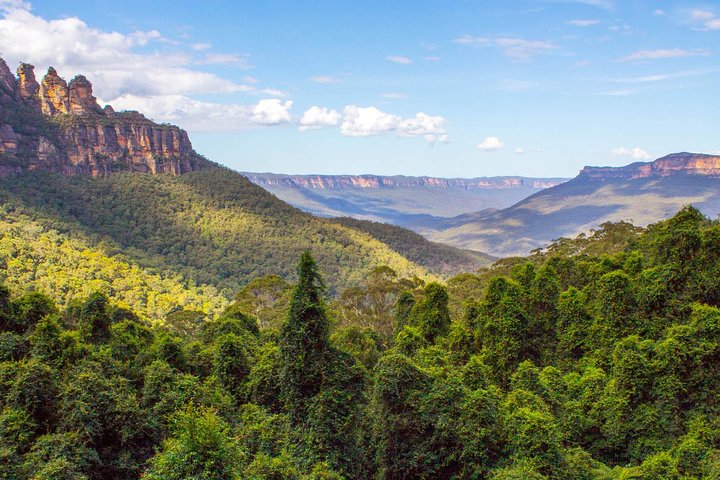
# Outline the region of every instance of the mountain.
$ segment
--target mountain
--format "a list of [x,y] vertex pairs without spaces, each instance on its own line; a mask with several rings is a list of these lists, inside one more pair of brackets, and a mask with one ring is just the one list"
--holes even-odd
[[196,170],[209,163],[194,151],[186,132],[176,126],[156,124],[137,112],[115,112],[109,105],[102,109],[93,95],[91,83],[80,74],[68,83],[51,67],[39,84],[36,79],[33,65],[21,64],[17,71],[17,79],[10,71],[6,63],[0,58],[0,175],[38,169],[67,174],[86,174],[97,175],[118,171],[179,174]]
[[426,266],[432,271],[442,275],[453,275],[464,272],[475,272],[481,267],[490,265],[496,258],[481,252],[456,248],[448,245],[431,242],[421,235],[410,230],[389,224],[355,219],[348,217],[332,218],[332,222],[361,231],[386,244],[413,262]]
[[489,208],[505,208],[545,188],[551,187],[567,180],[558,178],[493,177],[471,178],[451,178],[363,175],[289,175],[244,172],[248,178],[285,201],[303,210],[322,216],[345,217],[389,223],[420,231],[446,218]]
[[215,287],[228,299],[251,279],[273,273],[291,280],[295,275],[295,261],[304,250],[310,250],[328,272],[328,284],[332,292],[361,282],[372,268],[387,264],[403,277],[416,276],[430,280],[470,265],[476,268],[486,261],[469,264],[465,255],[438,264],[437,260],[448,248],[423,240],[412,245],[422,253],[411,262],[400,251],[361,229],[316,217],[288,205],[251,182],[241,174],[215,164],[196,153],[186,132],[175,126],[155,123],[136,112],[116,112],[110,107],[101,108],[92,93],[92,85],[81,75],[66,83],[52,67],[38,84],[31,65],[21,64],[16,78],[0,59],[0,201],[7,212],[16,213],[39,227],[118,256],[142,269],[184,282],[188,287],[207,285]]
[[572,180],[537,193],[506,209],[465,215],[435,226],[435,230],[428,235],[433,240],[464,248],[480,250],[498,256],[521,255],[561,237],[573,236],[596,228],[604,222],[628,221],[640,227],[672,216],[684,205],[692,204],[712,218],[720,214],[720,156],[691,153],[675,153],[647,163],[641,162],[622,167],[586,167]]

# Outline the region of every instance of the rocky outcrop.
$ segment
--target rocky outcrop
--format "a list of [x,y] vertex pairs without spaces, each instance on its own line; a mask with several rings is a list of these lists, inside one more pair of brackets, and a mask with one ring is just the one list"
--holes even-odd
[[291,175],[244,173],[252,182],[265,187],[271,187],[280,186],[293,188],[337,190],[351,188],[375,189],[386,188],[456,188],[469,190],[480,189],[503,189],[526,188],[540,189],[552,187],[567,180],[558,178],[541,179],[518,177],[485,177],[468,179],[460,178],[417,177],[403,176],[351,175]]
[[93,94],[92,83],[80,74],[67,83],[52,66],[39,84],[36,79],[33,65],[21,64],[15,77],[0,58],[0,90],[5,92],[0,100],[0,175],[19,171],[40,169],[69,174],[82,174],[101,175],[117,171],[181,174],[200,168],[208,162],[195,153],[186,132],[176,126],[155,123],[136,112],[116,112],[109,106],[101,108]]
[[0,58],[0,89],[4,90],[8,94],[12,93],[15,88],[15,79],[5,61]]
[[38,95],[40,87],[36,79],[34,72],[34,66],[23,62],[18,68],[17,72],[18,78],[18,93],[22,99],[36,103],[39,105],[39,99]]
[[668,155],[651,162],[638,162],[622,167],[585,167],[580,173],[578,178],[592,180],[624,179],[628,180],[653,177],[666,177],[677,174],[715,176],[720,176],[720,156],[684,152]]
[[68,87],[69,113],[81,115],[91,113],[102,113],[102,110],[92,92],[92,84],[82,75],[78,75],[70,81]]
[[70,112],[69,102],[68,89],[67,82],[59,76],[54,68],[50,67],[47,73],[43,79],[40,86],[40,95],[41,109],[44,114],[50,116]]

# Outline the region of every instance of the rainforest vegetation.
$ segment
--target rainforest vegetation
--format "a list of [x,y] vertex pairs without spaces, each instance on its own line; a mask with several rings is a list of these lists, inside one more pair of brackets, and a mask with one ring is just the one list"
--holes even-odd
[[243,286],[232,303],[215,315],[192,302],[154,321],[141,304],[110,302],[105,291],[74,295],[59,303],[39,291],[0,288],[0,471],[6,479],[358,479],[398,480],[405,479],[720,479],[720,225],[688,206],[674,217],[641,230],[628,224],[607,224],[589,236],[560,241],[526,258],[506,259],[478,272],[463,274],[441,283],[406,277],[387,267],[377,267],[362,283],[329,297],[320,261],[303,252],[292,285],[279,276],[261,276]]

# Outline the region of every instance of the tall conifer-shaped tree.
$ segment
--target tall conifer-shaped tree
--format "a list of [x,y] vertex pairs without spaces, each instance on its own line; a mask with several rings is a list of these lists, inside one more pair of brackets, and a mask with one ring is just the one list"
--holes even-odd
[[303,252],[298,268],[299,279],[292,296],[288,316],[282,327],[280,334],[281,374],[281,391],[284,403],[292,421],[297,424],[306,414],[308,401],[320,392],[323,382],[323,371],[327,364],[329,349],[329,327],[322,299],[325,287],[315,262],[309,252]]

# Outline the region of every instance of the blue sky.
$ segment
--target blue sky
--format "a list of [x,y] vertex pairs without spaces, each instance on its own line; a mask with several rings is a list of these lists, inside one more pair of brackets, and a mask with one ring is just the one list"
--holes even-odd
[[117,107],[141,110],[154,120],[175,123],[189,130],[196,150],[214,160],[239,170],[296,173],[358,174],[363,173],[475,177],[496,175],[573,176],[585,165],[621,165],[678,151],[720,152],[720,62],[720,2],[577,0],[504,1],[244,1],[44,1],[0,0],[0,52],[13,69],[20,60],[34,63],[39,77],[51,63],[68,79],[81,72],[94,82],[96,97]]

